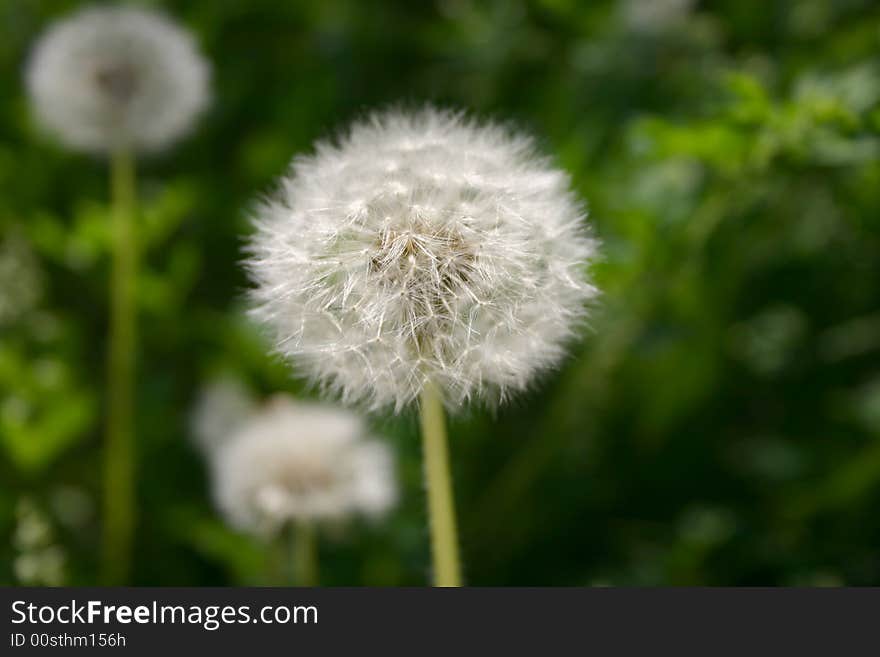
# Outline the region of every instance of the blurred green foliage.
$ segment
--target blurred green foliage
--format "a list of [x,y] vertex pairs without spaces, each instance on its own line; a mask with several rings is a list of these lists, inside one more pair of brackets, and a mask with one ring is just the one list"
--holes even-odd
[[[139,506],[135,584],[190,585],[261,583],[272,551],[226,527],[212,509],[205,470],[189,440],[188,416],[199,389],[218,374],[233,374],[262,396],[280,390],[309,395],[242,316],[245,279],[239,263],[248,205],[283,171],[291,156],[372,107],[430,100],[513,122],[535,133],[586,197],[605,258],[594,270],[604,293],[585,336],[563,368],[497,414],[474,409],[450,422],[467,578],[474,585],[880,584],[880,226],[880,6],[870,0],[665,0],[582,2],[575,0],[406,2],[230,0],[171,0],[157,4],[195,30],[214,67],[214,104],[194,136],[169,153],[139,162],[144,270],[138,285],[141,341],[138,382]],[[80,5],[68,0],[3,0],[0,17],[0,583],[95,582],[108,280],[107,170],[104,161],[63,151],[32,127],[20,72],[30,45],[47,23]],[[322,579],[325,584],[417,585],[426,582],[429,561],[415,417],[372,419],[398,450],[403,502],[386,524],[339,528],[322,539]]]

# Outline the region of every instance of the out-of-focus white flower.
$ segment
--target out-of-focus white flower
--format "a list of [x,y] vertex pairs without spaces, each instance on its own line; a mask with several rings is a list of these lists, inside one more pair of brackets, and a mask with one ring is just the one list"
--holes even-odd
[[367,437],[363,420],[350,412],[318,404],[297,402],[285,397],[277,397],[247,421],[232,438],[217,448],[212,459],[215,498],[218,506],[233,526],[259,534],[270,534],[288,522],[333,520],[359,513],[375,517],[387,511],[396,499],[391,452],[385,445]]
[[51,26],[35,46],[26,69],[26,77],[37,119],[41,125],[71,147],[94,152],[106,152],[123,143],[145,150],[160,149],[184,134],[208,103],[210,67],[199,53],[191,35],[167,18],[154,12],[131,7],[89,7]]
[[255,410],[256,404],[249,391],[236,379],[224,377],[210,383],[200,393],[191,417],[191,431],[198,447],[208,454],[233,436]]
[[597,246],[586,230],[582,206],[569,190],[569,178],[536,153],[531,139],[497,125],[469,120],[458,113],[427,108],[413,113],[390,111],[357,123],[336,142],[319,142],[314,155],[296,158],[276,194],[257,209],[248,265],[254,283],[255,315],[272,329],[278,349],[325,389],[340,394],[345,402],[364,402],[372,408],[393,405],[397,411],[418,396],[428,380],[443,388],[446,404],[453,407],[475,398],[492,404],[527,386],[537,373],[557,363],[596,289],[588,281],[587,268]]
[[0,240],[0,326],[13,323],[29,312],[37,305],[43,290],[43,276],[33,253],[24,239],[12,234]]

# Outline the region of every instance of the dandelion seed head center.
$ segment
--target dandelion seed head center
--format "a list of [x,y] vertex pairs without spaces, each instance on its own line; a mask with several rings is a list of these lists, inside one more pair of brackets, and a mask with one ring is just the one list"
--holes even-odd
[[309,463],[307,456],[301,462],[290,465],[282,470],[279,474],[276,481],[285,491],[292,495],[307,495],[311,493],[332,489],[337,483],[337,474],[318,463]]
[[444,309],[444,299],[461,294],[475,265],[474,249],[455,228],[431,223],[422,217],[410,217],[403,228],[388,226],[379,231],[371,251],[369,271],[376,284],[400,299],[405,309],[403,320],[407,322],[413,317],[421,317],[425,322],[413,333],[422,341],[439,328],[438,324],[449,315],[449,309]]
[[137,76],[132,66],[120,61],[103,63],[97,67],[94,73],[94,79],[101,92],[114,102],[120,105],[125,105],[132,99],[137,89],[138,83]]

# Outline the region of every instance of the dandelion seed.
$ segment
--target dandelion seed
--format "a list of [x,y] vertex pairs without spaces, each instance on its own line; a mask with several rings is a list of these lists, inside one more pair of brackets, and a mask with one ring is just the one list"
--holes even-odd
[[253,219],[257,230],[250,244],[248,266],[254,284],[255,315],[272,329],[279,350],[324,389],[340,395],[345,402],[363,402],[373,409],[389,406],[399,410],[420,396],[430,381],[441,389],[446,405],[454,408],[474,399],[493,404],[528,386],[540,372],[557,364],[584,314],[586,303],[598,293],[586,274],[597,247],[585,228],[583,208],[570,191],[568,177],[536,153],[532,140],[495,124],[480,124],[456,113],[428,108],[414,113],[386,112],[357,123],[336,142],[319,142],[314,155],[296,158],[273,196],[259,206]]
[[112,260],[105,454],[104,458],[103,577],[106,584],[123,584],[128,578],[135,523],[134,449],[136,321],[136,291],[138,274],[135,153],[161,149],[183,135],[207,104],[209,67],[197,50],[191,35],[160,14],[130,7],[92,7],[50,26],[34,48],[26,69],[26,79],[38,124],[71,148],[109,155],[112,198]]
[[27,64],[26,77],[37,119],[41,126],[72,148],[93,152],[108,153],[123,144],[146,151],[161,149],[185,134],[208,103],[210,67],[200,54],[191,35],[164,16],[148,10],[133,8],[90,7],[56,23],[38,41]]

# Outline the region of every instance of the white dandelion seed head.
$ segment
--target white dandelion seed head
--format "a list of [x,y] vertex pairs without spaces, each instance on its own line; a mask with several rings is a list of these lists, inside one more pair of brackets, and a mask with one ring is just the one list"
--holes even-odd
[[251,394],[239,380],[229,377],[223,377],[209,383],[201,390],[190,418],[191,431],[196,445],[208,456],[234,435],[256,409],[256,403]]
[[192,35],[161,14],[132,7],[89,7],[53,24],[38,41],[27,64],[26,79],[37,120],[43,128],[71,147],[91,152],[107,152],[122,143],[147,151],[161,149],[186,133],[208,103],[210,67],[199,52]]
[[587,267],[597,248],[587,231],[582,207],[570,190],[568,176],[536,153],[532,139],[494,124],[476,122],[457,113],[428,108],[412,113],[389,111],[357,123],[336,142],[319,142],[314,155],[296,158],[276,193],[257,209],[247,265],[254,284],[255,315],[273,331],[278,350],[327,391],[375,409],[391,405],[398,411],[418,396],[428,380],[439,386],[452,409],[472,399],[494,404],[531,383],[537,374],[557,363],[596,289],[588,280]]
[[213,460],[215,498],[218,506],[233,526],[258,534],[270,534],[288,522],[333,520],[359,513],[376,518],[388,511],[396,500],[392,455],[387,446],[369,437],[362,419],[348,411],[319,404],[296,402],[286,397],[277,397],[247,421],[229,441],[219,447]]

